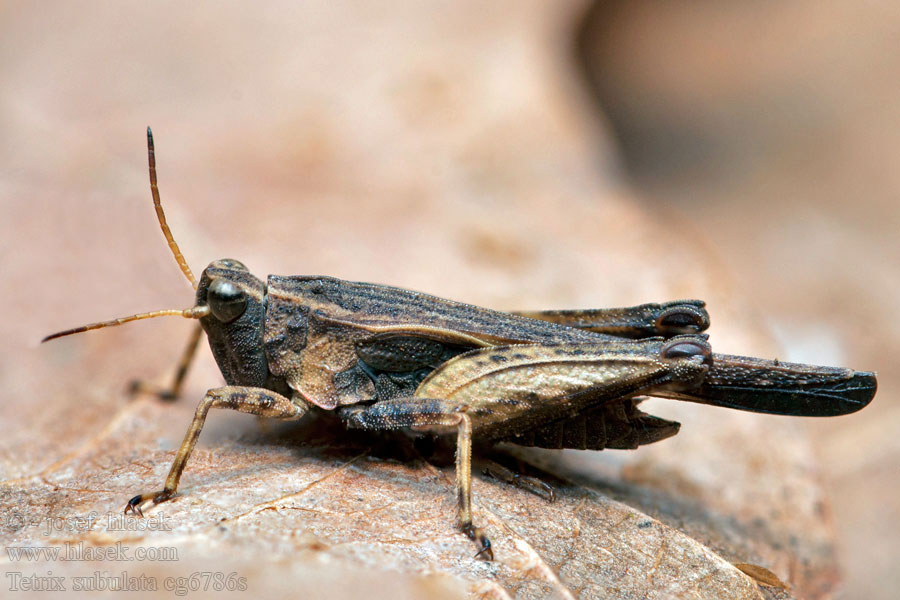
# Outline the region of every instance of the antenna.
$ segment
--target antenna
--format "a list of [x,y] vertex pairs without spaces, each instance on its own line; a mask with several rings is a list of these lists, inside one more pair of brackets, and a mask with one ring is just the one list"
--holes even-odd
[[162,207],[157,183],[157,179],[154,144],[151,128],[148,125],[147,130],[148,160],[149,162],[149,171],[151,190],[154,206],[160,226],[176,261],[184,274],[196,291],[198,283],[173,237],[169,227]]
[[164,316],[180,316],[192,319],[199,319],[208,315],[210,312],[209,306],[199,306],[183,310],[175,309],[167,309],[137,314],[119,318],[109,321],[94,323],[55,333],[47,336],[41,340],[41,343],[58,338],[74,334],[96,329],[120,325],[128,322]]
[[[151,190],[154,206],[161,229],[176,260],[185,276],[190,282],[194,289],[198,288],[198,283],[173,237],[167,224],[164,212],[162,208],[158,189],[153,138],[151,130],[148,126],[147,131],[148,155]],[[120,325],[128,322],[164,316],[180,316],[192,319],[200,319],[210,314],[209,306],[195,306],[188,309],[166,309],[132,315],[108,321],[94,323],[59,332],[49,335],[42,339],[41,343],[58,338],[91,330]]]

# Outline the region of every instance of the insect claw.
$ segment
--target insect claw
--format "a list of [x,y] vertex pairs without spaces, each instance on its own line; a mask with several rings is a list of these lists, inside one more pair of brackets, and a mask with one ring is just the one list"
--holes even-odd
[[135,514],[139,517],[143,518],[143,514],[141,509],[141,505],[143,502],[143,495],[139,494],[131,499],[126,505],[124,510],[124,514],[129,514],[129,512]]
[[547,498],[548,502],[553,503],[556,501],[556,494],[554,488],[551,486],[547,485],[547,488],[546,486],[548,496]]
[[126,505],[124,510],[124,514],[132,513],[142,518],[144,517],[142,506],[149,503],[149,507],[155,506],[170,499],[177,494],[173,491],[164,490],[153,494],[140,494],[130,499]]
[[482,556],[488,561],[493,561],[494,558],[490,540],[486,537],[482,536],[480,541],[482,545],[482,549],[477,553],[476,552],[475,558],[478,558]]
[[475,558],[483,557],[489,561],[493,561],[493,552],[491,543],[489,539],[480,528],[475,527],[470,524],[462,528],[463,532],[471,539],[479,544],[480,550],[476,553]]

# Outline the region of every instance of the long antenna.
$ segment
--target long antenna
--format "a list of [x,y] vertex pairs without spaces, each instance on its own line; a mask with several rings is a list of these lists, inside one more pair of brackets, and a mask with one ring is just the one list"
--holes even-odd
[[204,305],[183,310],[175,309],[167,309],[137,314],[119,318],[109,321],[94,323],[55,333],[47,336],[41,340],[41,343],[58,338],[91,330],[107,327],[120,325],[128,322],[164,316],[180,316],[193,319],[199,319],[207,316],[210,312],[209,307]]
[[[169,228],[162,208],[158,189],[153,138],[151,128],[147,127],[147,135],[149,170],[151,189],[156,214],[163,233],[173,254],[183,273],[190,282],[194,289],[198,288],[198,283],[173,237]],[[192,319],[202,319],[210,314],[209,306],[203,305],[182,310],[176,309],[167,309],[148,312],[117,318],[113,320],[89,324],[49,335],[42,339],[41,343],[62,337],[91,330],[120,325],[128,322],[164,316],[180,316]]]
[[157,182],[154,145],[151,128],[148,125],[147,132],[149,171],[151,190],[155,210],[163,233],[173,254],[175,259],[186,277],[190,282],[194,289],[197,289],[198,283],[173,237],[167,222],[161,203]]

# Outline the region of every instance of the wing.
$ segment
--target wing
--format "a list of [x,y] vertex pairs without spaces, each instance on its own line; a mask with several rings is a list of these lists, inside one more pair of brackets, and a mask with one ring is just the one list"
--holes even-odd
[[512,314],[555,323],[570,327],[626,338],[640,338],[656,336],[670,337],[676,335],[702,332],[708,328],[710,321],[703,300],[679,300],[665,303],[650,303],[632,307],[600,309],[527,311],[516,311]]
[[[516,343],[582,343],[615,338],[558,324],[487,309],[395,287],[345,281],[329,277],[311,276],[284,277],[268,276],[265,337],[266,355],[270,372],[313,404],[326,409],[376,399],[375,384],[359,363],[362,353],[371,357],[380,353],[385,361],[385,340],[414,338],[437,343],[454,354],[470,349]],[[402,348],[395,343],[394,350]]]

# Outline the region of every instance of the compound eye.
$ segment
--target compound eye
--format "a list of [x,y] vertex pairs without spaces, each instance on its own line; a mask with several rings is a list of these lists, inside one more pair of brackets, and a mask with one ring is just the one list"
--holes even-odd
[[208,286],[207,301],[213,315],[219,320],[225,323],[231,322],[241,316],[246,309],[248,302],[247,294],[233,283],[225,279],[216,279]]
[[243,271],[248,271],[247,267],[241,262],[235,259],[227,258],[217,260],[212,262],[210,266],[216,268],[220,268],[236,270]]

